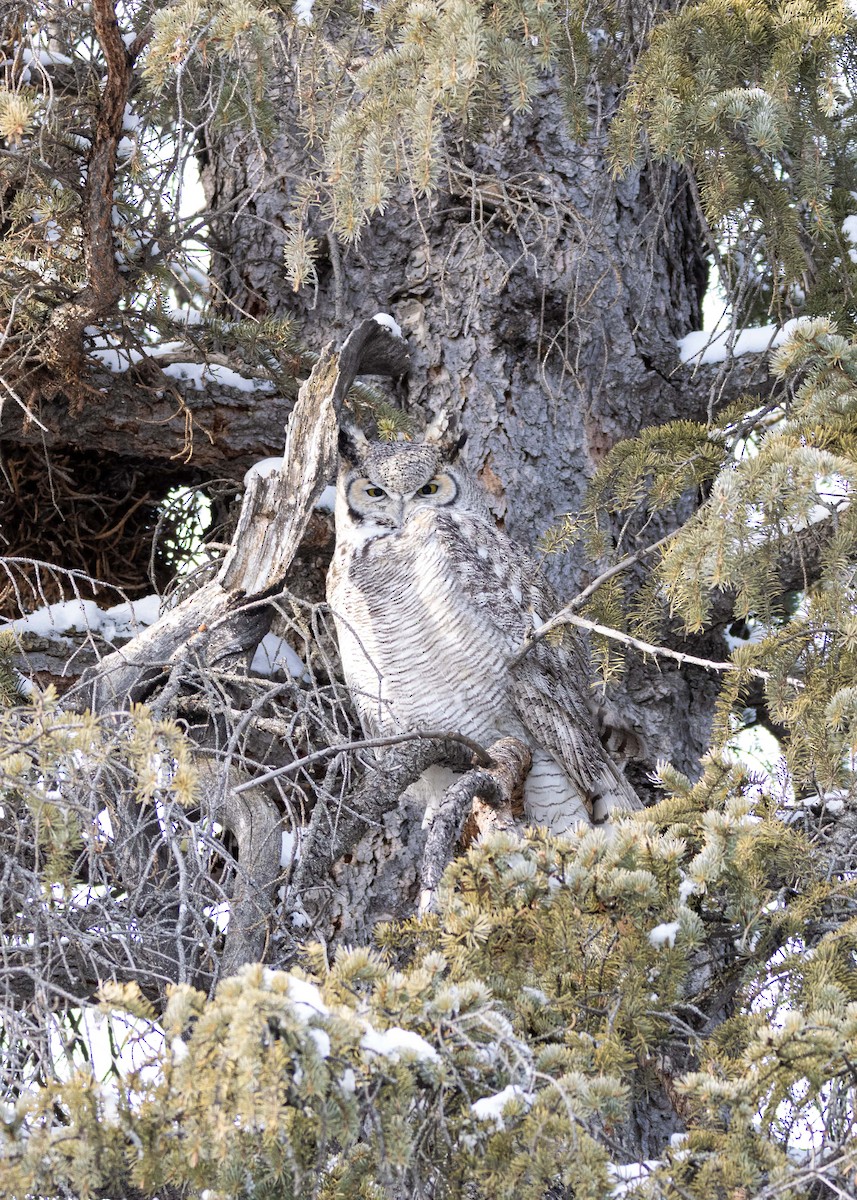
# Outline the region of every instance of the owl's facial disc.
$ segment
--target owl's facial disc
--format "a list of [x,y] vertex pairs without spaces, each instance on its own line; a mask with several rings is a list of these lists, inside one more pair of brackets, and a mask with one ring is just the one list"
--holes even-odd
[[358,475],[347,481],[345,496],[349,518],[354,524],[363,526],[366,531],[368,526],[388,530],[395,529],[402,523],[401,500],[394,497],[382,486],[366,476]]

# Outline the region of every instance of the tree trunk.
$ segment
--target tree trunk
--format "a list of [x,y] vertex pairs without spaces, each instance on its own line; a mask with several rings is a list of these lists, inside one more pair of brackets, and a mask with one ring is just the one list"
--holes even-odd
[[[312,231],[330,250],[318,267],[318,288],[294,294],[284,276],[283,249],[292,195],[285,163],[294,152],[293,130],[285,128],[263,160],[242,142],[227,140],[208,156],[203,179],[211,205],[225,205],[252,185],[255,197],[242,218],[225,220],[216,228],[220,250],[213,264],[221,290],[237,305],[258,315],[299,316],[307,339],[321,341],[334,329],[346,330],[374,311],[389,311],[399,323],[411,349],[412,371],[395,400],[419,421],[445,411],[469,437],[463,454],[487,487],[495,514],[512,536],[529,547],[565,514],[579,511],[591,476],[611,446],[647,426],[678,418],[705,419],[709,390],[681,367],[676,339],[698,326],[706,276],[703,241],[684,176],[678,169],[651,167],[616,181],[607,160],[603,123],[579,146],[567,129],[559,82],[546,81],[529,114],[510,119],[474,147],[449,147],[454,166],[431,201],[418,204],[403,194],[372,222],[355,245],[340,247],[321,225]],[[693,774],[706,747],[716,683],[703,672],[633,664],[612,714],[634,729],[646,748],[640,780],[660,756]],[[545,560],[545,571],[567,599],[599,571],[578,549]],[[656,539],[649,534],[627,550]]]

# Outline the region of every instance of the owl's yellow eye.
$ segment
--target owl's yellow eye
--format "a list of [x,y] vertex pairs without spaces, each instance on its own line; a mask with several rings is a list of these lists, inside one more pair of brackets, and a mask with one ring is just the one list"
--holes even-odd
[[370,498],[374,499],[383,497],[386,494],[382,488],[375,486],[370,486],[365,489],[365,494]]
[[439,483],[436,481],[432,481],[423,485],[418,489],[417,494],[421,496],[427,496],[436,494],[439,489]]

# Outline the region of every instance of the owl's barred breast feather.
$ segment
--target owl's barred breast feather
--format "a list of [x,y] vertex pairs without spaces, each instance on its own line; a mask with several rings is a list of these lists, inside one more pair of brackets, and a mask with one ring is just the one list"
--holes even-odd
[[328,579],[328,597],[337,627],[344,672],[366,733],[372,735],[439,727],[452,729],[486,745],[508,734],[524,741],[533,749],[533,765],[524,787],[526,819],[562,833],[582,820],[602,820],[612,809],[638,807],[639,801],[598,741],[589,704],[588,664],[575,638],[568,634],[558,646],[540,642],[514,668],[507,666],[528,634],[559,607],[533,561],[493,523],[475,481],[461,468],[445,464],[434,447],[384,444],[382,465],[358,463],[340,473],[337,502],[337,544]]

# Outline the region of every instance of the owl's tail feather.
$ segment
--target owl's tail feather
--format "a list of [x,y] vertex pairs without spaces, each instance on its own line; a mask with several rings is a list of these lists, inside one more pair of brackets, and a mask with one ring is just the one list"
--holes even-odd
[[554,757],[542,748],[532,747],[532,766],[524,785],[524,806],[527,823],[533,826],[545,826],[554,834],[567,833],[581,824],[590,824],[590,805],[586,796]]
[[619,767],[605,756],[603,769],[592,787],[591,807],[593,824],[601,824],[609,820],[612,814],[639,810],[644,806]]

